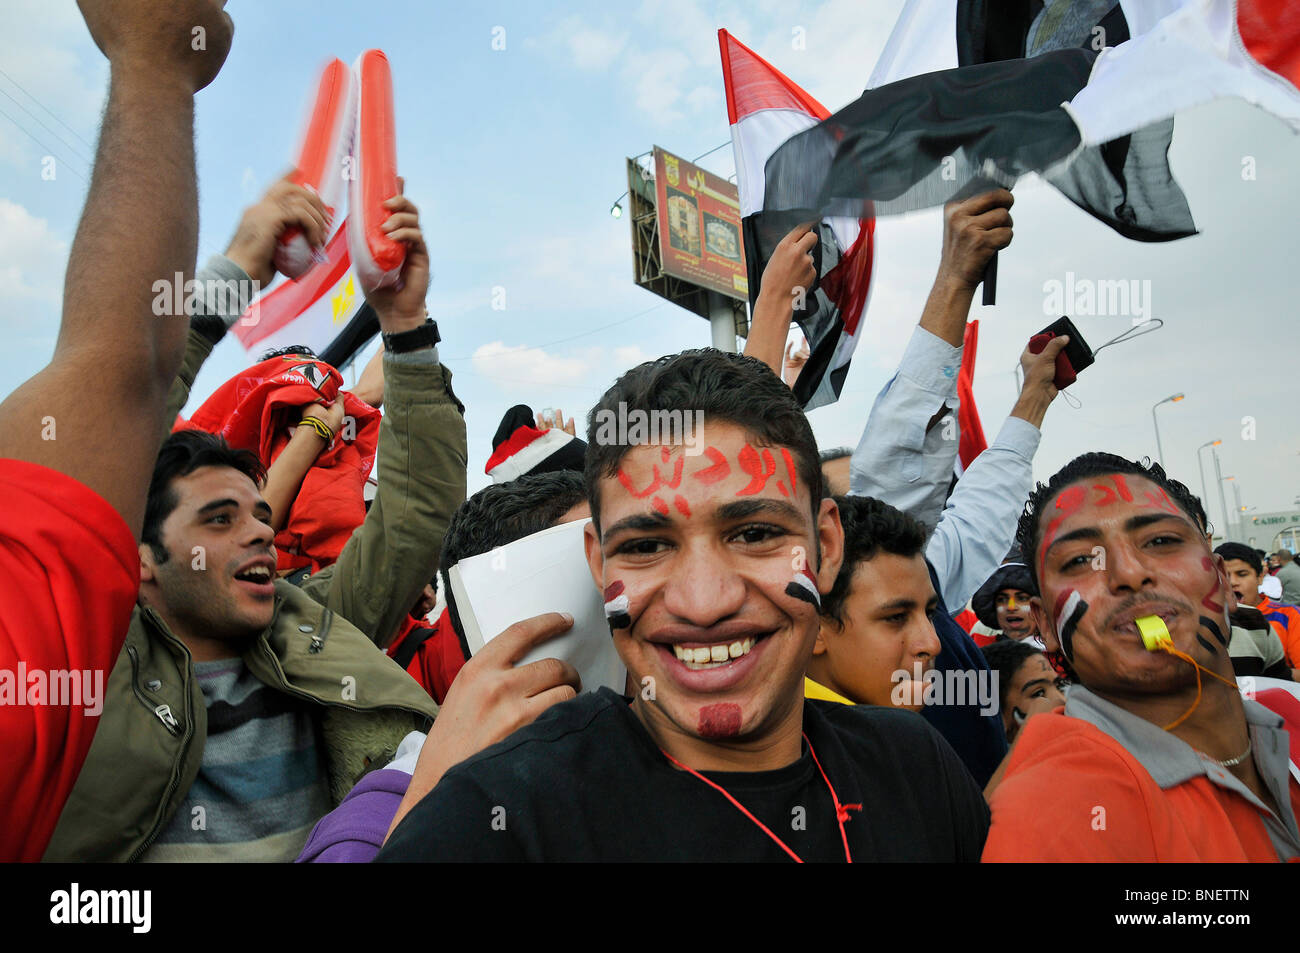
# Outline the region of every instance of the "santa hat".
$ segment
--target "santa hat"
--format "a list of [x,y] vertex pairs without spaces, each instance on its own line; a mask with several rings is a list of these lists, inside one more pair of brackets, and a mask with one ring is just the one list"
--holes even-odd
[[497,483],[507,482],[527,473],[540,473],[564,470],[583,471],[585,461],[586,443],[560,428],[537,429],[535,425],[536,416],[528,405],[517,405],[508,410],[493,438],[493,452],[486,465],[485,472]]

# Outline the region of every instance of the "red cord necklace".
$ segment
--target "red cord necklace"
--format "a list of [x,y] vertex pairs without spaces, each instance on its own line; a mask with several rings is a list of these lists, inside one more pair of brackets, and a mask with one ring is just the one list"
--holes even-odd
[[[661,748],[661,753],[676,766],[692,775],[720,793],[734,806],[788,854],[796,863],[805,863],[792,849],[720,785],[704,776],[699,772],[681,762]],[[831,795],[846,856],[846,862],[852,863],[852,857],[844,827],[845,821],[849,819],[848,810],[862,810],[862,804],[841,804],[836,792],[824,770],[806,733],[801,733],[802,737]]]

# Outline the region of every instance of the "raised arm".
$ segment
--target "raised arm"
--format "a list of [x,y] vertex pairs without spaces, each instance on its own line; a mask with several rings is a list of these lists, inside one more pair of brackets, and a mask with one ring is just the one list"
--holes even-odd
[[[433,343],[397,353],[391,345],[383,352],[384,412],[379,434],[377,492],[364,522],[352,535],[336,563],[309,578],[303,587],[312,597],[348,619],[382,647],[391,640],[401,620],[436,571],[439,551],[450,517],[466,496],[467,444],[463,410],[450,388],[451,373],[440,364]],[[421,327],[428,319],[424,304],[429,278],[429,261],[414,204],[400,194],[386,203],[393,214],[386,225],[392,238],[409,245],[400,290],[386,289],[366,294],[387,337]]]
[[[174,304],[186,295],[173,287],[177,274],[193,274],[198,222],[193,136],[194,95],[217,75],[230,48],[234,25],[216,0],[176,0],[162,4],[146,0],[78,0],[88,28],[111,65],[110,88],[86,204],[72,247],[66,272],[60,330],[51,364],[16,389],[0,406],[0,455],[47,466],[73,477],[105,498],[123,517],[134,534],[140,530],[167,395],[184,347],[186,322]],[[111,408],[117,426],[101,411],[87,413],[87,408]],[[200,30],[204,41],[197,50],[193,41]]]
[[850,464],[850,493],[880,498],[932,528],[938,520],[951,482],[960,437],[956,422],[943,419],[958,408],[956,388],[968,311],[988,260],[999,249],[1009,246],[1012,238],[1011,192],[1000,189],[945,206],[944,235],[938,272],[919,321],[897,371],[875,401]]
[[750,330],[744,351],[745,356],[755,357],[767,364],[779,378],[783,376],[783,359],[796,297],[807,292],[817,277],[811,252],[818,240],[818,233],[808,225],[799,225],[782,239],[764,269],[760,292],[753,309]]
[[213,255],[195,277],[204,293],[195,299],[183,361],[169,392],[164,423],[164,436],[188,400],[192,386],[203,363],[258,293],[268,286],[276,273],[273,259],[279,237],[290,227],[298,227],[316,249],[323,247],[329,228],[326,209],[319,196],[289,181],[287,177],[275,183],[259,201],[245,210],[224,255]]
[[1025,372],[1025,384],[1012,411],[995,441],[977,457],[960,478],[926,547],[926,558],[934,565],[945,602],[954,613],[961,609],[980,585],[992,574],[1010,548],[1017,522],[1032,485],[1032,459],[1041,438],[1041,426],[1047,409],[1058,393],[1054,385],[1056,356],[1069,340],[1063,336],[1050,341],[1041,354],[1035,355],[1025,349],[1020,360]]

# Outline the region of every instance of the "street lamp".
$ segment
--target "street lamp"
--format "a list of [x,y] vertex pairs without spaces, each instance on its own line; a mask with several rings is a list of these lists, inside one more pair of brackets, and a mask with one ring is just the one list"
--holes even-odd
[[1223,491],[1223,480],[1218,453],[1217,449],[1212,449],[1212,455],[1214,460],[1216,476],[1218,481],[1218,494],[1220,498],[1221,506],[1221,511],[1224,517],[1223,538],[1227,542],[1228,525],[1229,527],[1226,503]]
[[1182,392],[1166,398],[1154,405],[1152,409],[1153,421],[1157,441],[1158,455],[1158,461],[1163,468],[1163,455],[1158,427],[1158,421],[1156,415],[1156,409],[1164,403],[1181,401],[1185,396]]
[[1202,460],[1201,453],[1203,449],[1220,445],[1222,440],[1213,440],[1203,444],[1197,448],[1198,468],[1202,484],[1202,505],[1206,507],[1208,512],[1209,501],[1207,492]]
[[1234,531],[1238,539],[1241,540],[1240,510],[1241,512],[1239,486],[1234,475],[1230,475],[1221,478],[1222,483],[1233,482],[1234,497],[1237,505],[1234,511],[1233,521]]

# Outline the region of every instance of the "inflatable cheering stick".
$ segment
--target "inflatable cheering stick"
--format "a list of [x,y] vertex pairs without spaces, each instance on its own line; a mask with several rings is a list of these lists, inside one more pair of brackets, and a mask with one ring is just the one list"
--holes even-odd
[[[322,73],[295,168],[290,180],[315,192],[322,200],[330,217],[341,207],[345,197],[345,178],[350,171],[349,157],[355,132],[355,87],[350,70],[341,60],[335,59],[328,63]],[[312,248],[300,229],[292,227],[281,237],[274,256],[275,268],[295,281],[308,272],[316,261]]]
[[355,169],[350,184],[350,206],[347,239],[354,270],[365,291],[397,284],[405,257],[405,245],[389,238],[380,228],[392,213],[382,204],[398,193],[396,166],[395,128],[391,72],[387,58],[381,50],[367,50],[354,62],[353,73],[359,89],[355,148]]

